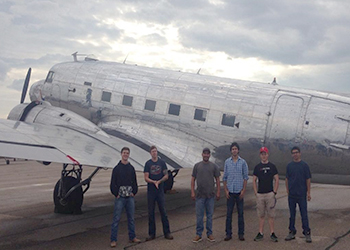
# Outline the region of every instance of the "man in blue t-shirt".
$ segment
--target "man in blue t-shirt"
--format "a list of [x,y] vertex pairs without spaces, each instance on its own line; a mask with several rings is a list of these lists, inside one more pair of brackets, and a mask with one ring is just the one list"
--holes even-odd
[[307,163],[301,160],[301,155],[300,148],[295,146],[291,151],[293,161],[287,165],[285,183],[288,196],[288,202],[290,213],[289,233],[285,240],[287,241],[295,239],[296,231],[295,226],[296,208],[296,204],[300,205],[299,206],[302,222],[303,233],[305,237],[307,243],[311,243],[311,232],[309,226],[307,210],[307,201],[311,200],[310,190],[311,192],[311,173],[309,167]]
[[158,158],[158,152],[156,146],[151,146],[150,151],[151,157],[152,158],[145,163],[144,172],[144,178],[147,183],[147,196],[148,204],[149,226],[149,236],[145,239],[148,241],[155,239],[156,234],[155,215],[155,204],[157,201],[158,205],[159,211],[161,215],[161,219],[163,226],[163,232],[166,239],[172,240],[173,238],[170,232],[169,222],[167,216],[165,208],[164,187],[164,183],[168,178],[167,168],[166,164],[162,159]]

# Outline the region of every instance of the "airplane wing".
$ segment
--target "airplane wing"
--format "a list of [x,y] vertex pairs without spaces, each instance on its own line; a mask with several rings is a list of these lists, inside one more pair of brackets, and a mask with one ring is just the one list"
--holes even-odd
[[143,163],[149,158],[149,154],[143,150],[136,147],[136,146],[117,138],[89,133],[83,130],[75,129],[61,126],[57,126],[29,123],[18,121],[0,119],[0,156],[6,157],[27,159],[48,162],[54,162],[72,164],[84,165],[97,167],[112,168],[117,164],[120,159],[120,151],[123,146],[129,146],[132,154],[139,155],[138,159],[134,159],[130,157],[130,161],[137,171],[143,171]]
[[[169,126],[165,126],[161,124],[151,123],[145,121],[138,123],[126,117],[111,117],[109,121],[101,122],[98,124],[101,129],[110,135],[114,136],[144,148],[147,151],[151,145],[156,145],[158,150],[158,154],[168,165],[175,169],[188,168],[193,168],[194,164],[202,160],[201,154],[203,147],[215,147],[211,143],[203,140],[199,137]],[[215,161],[214,155],[211,160]]]

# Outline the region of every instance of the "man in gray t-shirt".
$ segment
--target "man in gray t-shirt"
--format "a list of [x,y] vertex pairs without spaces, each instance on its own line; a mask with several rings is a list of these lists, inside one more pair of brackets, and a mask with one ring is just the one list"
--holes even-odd
[[[196,232],[196,236],[193,240],[194,244],[202,240],[202,233],[204,229],[203,222],[204,215],[204,211],[206,211],[207,219],[206,223],[207,235],[207,239],[211,242],[216,241],[212,234],[212,217],[214,210],[214,195],[218,201],[220,198],[220,172],[219,167],[215,164],[209,161],[210,156],[210,152],[209,148],[204,148],[202,154],[203,161],[199,162],[194,166],[192,174],[191,183],[191,198],[196,201],[196,213],[197,221]],[[195,182],[197,182],[197,189],[195,193]],[[215,181],[216,183],[216,193],[215,190]]]

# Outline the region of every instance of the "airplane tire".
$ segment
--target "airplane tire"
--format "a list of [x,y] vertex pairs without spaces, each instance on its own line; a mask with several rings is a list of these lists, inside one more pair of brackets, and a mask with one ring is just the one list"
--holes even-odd
[[[80,214],[82,213],[81,208],[83,201],[83,192],[82,187],[75,189],[62,205],[62,203],[58,197],[59,186],[60,184],[60,179],[56,184],[55,186],[54,193],[53,197],[55,206],[54,212],[56,213],[67,214]],[[79,184],[79,180],[71,176],[65,176],[67,177],[63,177],[62,193],[63,195],[69,191],[71,187],[75,186],[75,185]]]
[[6,160],[6,164],[9,165],[10,163],[10,161],[8,160]]

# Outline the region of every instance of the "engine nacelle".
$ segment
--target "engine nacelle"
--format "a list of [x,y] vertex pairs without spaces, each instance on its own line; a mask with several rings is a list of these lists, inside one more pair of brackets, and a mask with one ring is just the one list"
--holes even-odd
[[40,124],[58,126],[56,125],[72,128],[76,128],[80,130],[85,130],[91,133],[109,136],[97,126],[93,123],[81,116],[71,111],[61,108],[52,106],[50,103],[43,101],[34,101],[36,102],[26,103],[20,104],[14,107],[10,112],[7,119],[26,122],[31,123],[38,123]]

